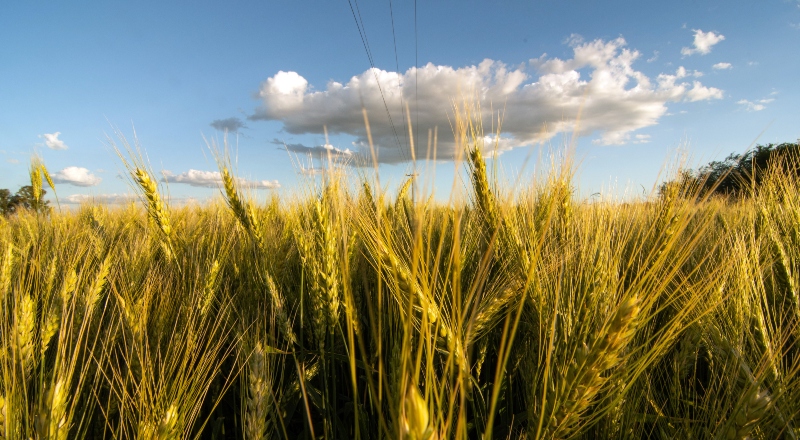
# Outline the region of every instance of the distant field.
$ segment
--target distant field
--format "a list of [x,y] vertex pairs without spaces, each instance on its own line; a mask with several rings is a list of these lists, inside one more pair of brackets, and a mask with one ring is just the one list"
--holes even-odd
[[468,124],[461,127],[472,185],[468,203],[445,205],[412,200],[410,180],[397,194],[385,194],[371,182],[345,181],[333,172],[304,200],[252,205],[222,156],[220,163],[226,201],[201,207],[169,208],[145,163],[135,157],[126,164],[141,194],[141,206],[111,209],[97,204],[44,215],[22,211],[0,222],[0,438],[224,438],[451,439],[681,438],[762,439],[793,438],[800,433],[800,326],[800,189],[779,163],[772,164],[757,190],[737,201],[691,197],[693,186],[668,185],[649,202],[625,204],[574,201],[568,163],[525,192],[511,196],[488,176],[477,134]]

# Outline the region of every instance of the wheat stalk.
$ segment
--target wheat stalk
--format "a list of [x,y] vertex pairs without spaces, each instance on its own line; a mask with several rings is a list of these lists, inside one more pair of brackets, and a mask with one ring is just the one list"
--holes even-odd
[[520,296],[520,288],[517,286],[508,286],[496,295],[492,296],[480,309],[474,321],[468,345],[492,328],[497,322],[497,317],[504,307],[515,298]]
[[36,304],[33,298],[28,294],[22,294],[17,303],[17,308],[14,317],[14,344],[18,351],[18,359],[23,369],[23,373],[27,373],[30,369],[34,360],[34,353],[36,312]]
[[271,395],[273,384],[265,351],[260,341],[255,346],[248,360],[247,381],[247,394],[245,400],[246,407],[244,424],[245,438],[250,439],[262,439],[268,437],[268,418],[271,411],[272,400]]
[[581,416],[588,408],[607,380],[602,374],[607,370],[617,365],[621,358],[622,351],[631,339],[635,331],[635,322],[639,312],[639,299],[634,296],[625,300],[620,304],[614,317],[608,327],[606,334],[594,342],[591,348],[585,345],[577,350],[575,357],[562,381],[550,395],[548,401],[555,406],[547,428],[549,436],[557,439],[570,437],[579,426]]
[[67,418],[67,401],[68,393],[66,380],[59,376],[55,383],[48,392],[48,396],[49,404],[48,413],[46,417],[49,421],[48,426],[48,438],[60,440],[65,440],[69,438],[69,424]]
[[289,342],[291,344],[297,343],[297,339],[292,327],[292,324],[286,312],[284,299],[277,287],[273,279],[268,272],[266,275],[267,288],[269,292],[278,322],[279,329]]
[[85,297],[86,316],[91,316],[95,308],[101,297],[108,280],[112,262],[112,255],[110,251],[101,264],[95,277]]
[[733,416],[731,425],[726,431],[722,431],[721,439],[738,440],[748,439],[750,434],[757,424],[766,414],[772,404],[772,399],[769,393],[765,390],[761,390],[753,389],[748,393],[749,395],[744,404]]
[[2,262],[2,266],[0,266],[0,304],[5,304],[6,299],[10,292],[12,281],[12,270],[15,262],[14,247],[10,241],[6,246],[5,254]]
[[136,167],[132,174],[135,181],[142,190],[147,201],[147,211],[151,219],[162,233],[165,240],[163,241],[165,249],[169,258],[174,256],[172,250],[172,230],[170,218],[165,205],[162,200],[159,194],[157,185],[155,181],[145,169],[141,167]]
[[428,440],[434,438],[434,430],[428,410],[428,404],[419,391],[416,385],[409,383],[408,389],[403,399],[402,427],[403,429],[403,439],[412,440]]
[[477,141],[475,141],[475,145],[469,150],[469,163],[472,170],[472,178],[473,188],[478,204],[479,209],[484,219],[487,234],[491,237],[499,226],[499,216],[497,210],[496,200],[494,195],[490,188],[485,162]]
[[325,346],[325,338],[327,334],[328,324],[328,320],[325,314],[327,308],[323,290],[320,285],[319,278],[323,271],[318,260],[319,254],[314,245],[316,240],[308,238],[308,233],[298,228],[294,232],[295,239],[303,266],[304,277],[310,277],[310,282],[309,297],[311,300],[311,314],[313,335],[321,351]]
[[258,220],[251,205],[244,202],[240,196],[235,180],[227,168],[221,162],[220,167],[223,185],[226,197],[227,204],[237,219],[245,230],[254,237],[257,243],[261,243],[262,241]]
[[9,438],[10,427],[8,423],[9,406],[5,397],[1,392],[0,395],[0,440],[4,440]]
[[325,300],[329,332],[333,332],[339,320],[340,297],[339,292],[339,278],[337,264],[338,259],[337,244],[337,235],[335,231],[328,204],[326,200],[317,200],[315,204],[318,246],[322,259],[322,263],[319,272],[315,274],[322,281],[319,286],[322,290]]
[[210,269],[206,275],[202,293],[199,303],[200,314],[205,317],[213,304],[220,266],[218,260],[215,259]]
[[31,162],[30,171],[29,169],[30,178],[33,194],[34,199],[37,204],[40,202],[43,195],[42,192],[43,187],[42,176],[42,169],[40,161],[38,157],[34,157]]

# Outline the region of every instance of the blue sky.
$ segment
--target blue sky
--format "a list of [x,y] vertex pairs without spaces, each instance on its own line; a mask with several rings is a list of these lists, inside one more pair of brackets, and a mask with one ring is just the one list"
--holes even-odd
[[[257,188],[259,197],[289,193],[302,186],[321,151],[353,162],[366,154],[362,104],[366,107],[379,157],[382,182],[398,182],[410,169],[402,108],[406,103],[419,138],[417,156],[424,156],[428,129],[439,128],[435,189],[440,198],[450,191],[455,151],[448,119],[453,103],[467,96],[480,103],[487,126],[493,109],[505,109],[499,143],[501,166],[512,179],[527,157],[558,146],[575,134],[580,192],[587,195],[616,182],[617,187],[651,188],[669,155],[683,148],[696,164],[746,150],[752,143],[796,141],[800,135],[800,86],[800,4],[797,0],[640,2],[636,1],[417,1],[407,0],[363,1],[332,0],[307,2],[115,2],[3,2],[0,29],[0,187],[15,190],[26,182],[31,153],[39,152],[56,180],[61,201],[79,202],[86,194],[101,198],[130,193],[129,183],[117,177],[123,166],[106,141],[116,127],[130,139],[135,131],[154,169],[166,177],[172,197],[204,199],[218,194],[216,167],[203,139],[222,141],[222,127],[230,127],[229,142],[237,146],[238,174]],[[350,7],[358,7],[376,70],[371,66]],[[327,148],[323,125],[329,132]]]

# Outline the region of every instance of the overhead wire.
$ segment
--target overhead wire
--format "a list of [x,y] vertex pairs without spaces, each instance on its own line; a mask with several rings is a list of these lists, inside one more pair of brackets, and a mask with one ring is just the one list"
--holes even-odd
[[[358,4],[358,0],[348,0],[349,5],[366,53],[374,76],[390,123],[396,141],[400,151],[403,156],[403,160],[408,160],[401,143],[386,100],[385,95],[382,89],[375,67],[374,59],[371,51]],[[355,3],[355,7],[354,9],[353,3]]]
[[[417,0],[414,0],[414,29],[415,51],[415,125],[419,128],[419,118],[418,95],[418,73],[419,69],[418,52],[418,37],[417,14]],[[414,145],[419,145],[419,129],[417,129]]]
[[[393,44],[396,66],[396,72],[400,75],[399,61],[398,56],[396,38],[395,26],[393,14],[393,9],[392,0],[389,0],[389,7],[391,23],[392,34],[393,40]],[[410,122],[405,118],[402,119],[405,121],[404,131],[404,135],[406,143],[406,147],[410,149],[408,133],[408,128],[407,124]],[[404,98],[401,91],[400,104],[400,112],[402,115],[405,107]]]

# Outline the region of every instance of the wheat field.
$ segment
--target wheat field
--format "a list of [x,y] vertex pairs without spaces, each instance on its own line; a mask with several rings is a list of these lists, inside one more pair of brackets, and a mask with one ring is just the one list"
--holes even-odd
[[[223,438],[346,439],[564,439],[572,438],[753,439],[795,438],[800,432],[800,345],[800,189],[781,163],[773,163],[759,189],[736,201],[698,196],[694,188],[668,184],[660,195],[629,203],[575,200],[570,161],[551,166],[552,171],[521,191],[513,191],[487,171],[480,129],[467,122],[457,125],[465,155],[468,198],[446,204],[410,194],[411,180],[392,194],[368,178],[328,171],[305,197],[255,204],[223,153],[217,156],[223,182],[219,201],[200,206],[170,206],[154,174],[133,148],[120,150],[141,203],[114,208],[95,204],[43,214],[20,212],[0,223],[0,439],[140,438],[145,439]],[[43,164],[35,162],[31,171],[34,189],[50,181]]]

